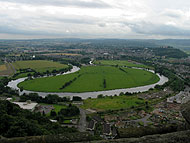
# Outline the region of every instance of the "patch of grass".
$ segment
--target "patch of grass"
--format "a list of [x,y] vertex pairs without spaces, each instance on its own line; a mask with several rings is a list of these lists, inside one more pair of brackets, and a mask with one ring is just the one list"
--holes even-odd
[[99,61],[95,61],[94,64],[101,65],[108,65],[117,66],[115,65],[122,66],[134,67],[145,68],[150,68],[151,70],[152,67],[141,64],[140,64],[133,62],[129,61],[131,62],[128,61],[118,60],[97,60]]
[[141,126],[144,126],[144,122],[141,121],[137,123]]
[[71,120],[64,120],[64,122],[62,123],[67,124],[71,124]]
[[29,61],[17,61],[13,63],[13,67],[14,66],[16,70],[29,68],[33,69],[38,72],[44,72],[48,70],[51,71],[55,69],[57,70],[69,67],[67,65],[61,64],[57,62],[42,60],[31,60]]
[[[75,73],[70,74],[51,77],[32,79],[34,80],[28,80],[23,82],[18,85],[19,87],[23,87],[24,89],[33,91],[50,92],[82,92],[99,91],[115,89],[128,88],[142,86],[151,84],[155,83],[159,81],[159,77],[156,75],[150,72],[143,70],[128,68],[122,68],[122,70],[116,67],[106,66],[86,66],[81,68],[81,70]],[[77,79],[70,84],[71,85],[64,87],[66,88],[61,89],[64,84],[74,79],[75,78]],[[106,82],[106,87],[104,84],[104,79]]]
[[28,72],[26,73],[21,73],[19,74],[15,77],[12,79],[17,79],[25,77],[27,77],[28,74],[33,74],[35,72]]
[[81,107],[85,109],[89,109],[88,108],[100,111],[109,110],[116,110],[130,108],[133,106],[137,106],[141,105],[145,103],[145,101],[143,100],[138,99],[136,96],[128,96],[122,95],[124,96],[116,96],[109,98],[111,97],[107,97],[92,99],[88,99],[84,100],[84,104]]

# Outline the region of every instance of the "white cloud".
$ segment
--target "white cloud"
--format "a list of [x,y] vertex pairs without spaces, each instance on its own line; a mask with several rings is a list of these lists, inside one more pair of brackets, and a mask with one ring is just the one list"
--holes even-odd
[[34,0],[30,1],[26,0],[0,0],[0,38],[9,37],[8,34],[12,38],[15,34],[15,38],[24,36],[36,38],[41,36],[42,38],[47,36],[54,37],[62,37],[99,38],[99,37],[110,38],[162,38],[166,37],[173,38],[181,36],[188,38],[190,35],[190,11],[188,7],[190,3],[184,0],[179,1],[175,0],[161,0],[157,1],[147,0],[79,0]]

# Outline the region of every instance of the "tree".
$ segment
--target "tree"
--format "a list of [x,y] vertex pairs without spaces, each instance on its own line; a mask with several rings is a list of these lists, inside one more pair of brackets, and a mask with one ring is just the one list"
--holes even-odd
[[51,110],[50,115],[50,116],[54,117],[58,114],[53,110]]

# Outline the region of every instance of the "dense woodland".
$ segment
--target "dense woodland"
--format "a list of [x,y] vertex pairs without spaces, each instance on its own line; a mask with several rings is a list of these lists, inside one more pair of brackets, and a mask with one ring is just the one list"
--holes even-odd
[[0,135],[7,137],[13,137],[30,136],[41,135],[58,134],[66,132],[76,132],[76,129],[72,128],[60,127],[62,126],[58,123],[52,123],[47,117],[42,115],[39,113],[34,113],[27,110],[24,110],[19,107],[19,106],[9,102],[10,101],[0,101]]

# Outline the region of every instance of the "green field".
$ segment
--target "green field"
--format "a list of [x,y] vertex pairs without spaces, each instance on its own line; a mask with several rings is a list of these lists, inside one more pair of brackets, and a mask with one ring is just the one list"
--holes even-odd
[[11,78],[15,80],[15,79],[24,78],[22,77],[27,77],[29,73],[30,74],[33,74],[35,72],[29,72],[25,73],[21,73],[16,76],[17,77]]
[[[24,89],[32,91],[51,92],[82,92],[95,91],[99,91],[115,89],[128,88],[140,86],[147,85],[155,83],[159,81],[159,77],[156,75],[150,72],[143,70],[128,68],[124,68],[120,69],[116,67],[110,66],[86,66],[81,68],[81,70],[75,73],[70,74],[51,77],[32,79],[34,80],[28,80],[23,82],[18,85],[19,87],[23,87]],[[74,81],[68,86],[63,89],[60,89],[65,83],[74,79],[75,78],[77,79]],[[106,82],[106,88],[104,85],[104,79]]]
[[141,105],[145,103],[146,102],[142,99],[140,99],[135,96],[130,96],[122,95],[124,96],[119,96],[107,97],[92,99],[88,99],[84,100],[84,105],[81,106],[82,108],[87,109],[93,109],[98,111],[107,110],[114,110],[130,108],[130,107],[135,106]]
[[67,65],[61,64],[57,62],[42,60],[32,60],[30,61],[17,61],[13,63],[13,67],[14,66],[16,70],[22,69],[26,69],[29,68],[34,70],[38,72],[44,72],[48,70],[51,71],[55,69],[57,70],[69,67]]
[[117,60],[97,60],[99,61],[95,61],[94,64],[101,65],[108,65],[117,66],[115,65],[121,66],[136,67],[143,68],[147,68],[151,69],[152,67],[141,64],[138,64],[134,62],[125,61]]

